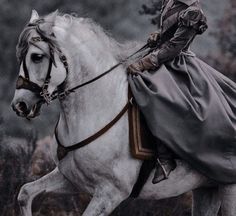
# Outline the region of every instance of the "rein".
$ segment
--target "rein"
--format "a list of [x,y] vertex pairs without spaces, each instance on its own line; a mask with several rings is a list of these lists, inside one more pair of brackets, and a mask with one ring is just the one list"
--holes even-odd
[[145,45],[135,52],[123,60],[122,60],[115,65],[111,67],[111,68],[94,78],[81,84],[76,86],[72,88],[71,89],[65,90],[62,92],[60,92],[57,90],[52,93],[52,97],[51,100],[55,100],[57,98],[62,98],[70,94],[71,93],[75,92],[77,89],[82,88],[82,87],[94,82],[99,79],[111,72],[115,69],[121,65],[125,63],[131,58],[140,52],[141,52],[147,49],[148,47],[148,45],[146,43]]
[[[49,59],[49,64],[47,73],[46,77],[42,86],[40,86],[34,82],[30,81],[30,78],[28,69],[26,65],[26,57],[24,57],[23,62],[22,60],[24,75],[26,77],[24,77],[20,75],[17,80],[16,85],[16,89],[26,89],[31,91],[41,98],[41,103],[43,104],[44,103],[49,104],[54,100],[58,98],[61,99],[65,98],[66,96],[87,85],[94,82],[99,79],[111,72],[115,69],[121,65],[125,63],[131,58],[140,52],[145,51],[148,47],[147,43],[145,45],[135,52],[126,58],[122,60],[112,67],[106,71],[92,79],[74,87],[63,91],[57,90],[59,89],[56,90],[50,95],[48,91],[48,86],[50,82],[51,76],[51,72],[54,59],[52,55]],[[62,54],[61,49],[57,48],[59,54],[59,58],[60,60],[63,64],[67,74],[69,73],[68,63],[67,60],[66,56]],[[34,42],[44,41],[47,42],[46,40],[40,37],[33,37],[32,40]],[[54,51],[49,46],[50,54],[53,55]],[[62,82],[62,84],[60,86],[64,84]]]
[[[59,47],[50,46],[50,42],[47,38],[43,37],[40,33],[41,32],[36,22],[36,30],[40,36],[38,37],[33,37],[30,42],[36,47],[38,46],[33,43],[43,41],[48,43],[50,54],[49,59],[49,63],[47,73],[43,85],[41,86],[31,81],[30,80],[29,72],[26,63],[26,57],[25,55],[22,61],[24,74],[25,77],[19,75],[16,85],[16,89],[26,89],[31,91],[41,98],[40,104],[44,103],[48,104],[57,98],[62,99],[70,94],[83,87],[91,83],[92,83],[108,74],[121,65],[127,62],[131,58],[140,52],[146,50],[149,46],[146,44],[138,50],[113,66],[109,69],[94,78],[72,88],[61,91],[59,90],[59,85],[57,88],[51,95],[48,91],[48,86],[50,82],[51,77],[52,65],[55,64],[54,59],[54,49],[58,50],[60,62],[61,60],[68,75],[69,70],[66,56],[62,53]],[[57,128],[58,122],[55,129],[55,137],[57,141],[58,145],[58,159],[60,160],[69,152],[73,151],[82,147],[89,144],[101,136],[105,133],[116,124],[127,111],[132,103],[132,98],[130,99],[123,108],[114,119],[100,130],[91,136],[84,140],[78,143],[68,147],[63,146],[60,142],[58,136]],[[60,86],[63,86],[63,82],[62,84]]]
[[[60,141],[58,135],[57,128],[59,121],[58,121],[56,125],[54,134],[58,145],[57,152],[57,154],[59,161],[63,159],[69,152],[76,150],[85,146],[96,140],[96,139],[100,137],[104,134],[116,124],[127,111],[132,103],[132,99],[134,98],[129,98],[129,100],[123,108],[114,119],[105,126],[100,130],[91,136],[85,139],[80,142],[67,147],[63,146]],[[132,57],[140,52],[141,52],[148,48],[148,44],[146,44],[134,53],[118,63],[109,69],[98,76],[86,82],[76,86],[68,90],[66,90],[60,93],[56,92],[52,94],[52,100],[54,100],[57,98],[65,97],[66,96],[78,89],[91,83],[92,83],[101,78],[107,74],[113,71],[113,70],[129,60]]]

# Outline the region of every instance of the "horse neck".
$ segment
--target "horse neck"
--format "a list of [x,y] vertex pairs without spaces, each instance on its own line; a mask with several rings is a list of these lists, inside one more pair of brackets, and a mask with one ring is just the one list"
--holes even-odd
[[[76,143],[92,135],[111,121],[121,110],[127,101],[127,78],[125,70],[122,66],[120,66],[110,73],[95,82],[83,87],[70,95],[66,99],[61,102],[61,113],[58,128],[59,132],[64,135],[59,138],[67,142],[62,143],[66,146]],[[71,58],[70,67],[70,72],[67,79],[67,86],[72,87],[82,83],[95,77],[113,66],[118,62],[111,51],[105,46],[107,45],[102,46],[102,43],[94,42],[88,46],[79,42],[80,46],[76,48],[78,50],[77,55],[73,55]]]

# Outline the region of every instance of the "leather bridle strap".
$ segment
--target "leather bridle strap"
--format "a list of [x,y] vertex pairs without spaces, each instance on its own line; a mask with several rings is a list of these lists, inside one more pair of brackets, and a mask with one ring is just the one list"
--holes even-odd
[[26,65],[26,56],[23,60],[23,70],[25,77],[25,79],[30,80],[28,69]]
[[47,72],[43,85],[41,86],[31,81],[30,80],[29,72],[26,63],[26,58],[24,58],[22,63],[23,65],[23,67],[24,77],[20,75],[16,83],[16,89],[26,89],[31,91],[35,93],[48,103],[50,102],[50,96],[48,92],[48,87],[51,77],[51,73],[53,61],[52,58],[49,58],[49,63]]
[[[51,58],[49,58],[49,63],[47,72],[44,83],[45,83],[49,82],[51,78],[51,74],[52,66],[53,62]],[[28,69],[26,63],[26,57],[24,57],[23,62],[23,70],[25,78],[26,79],[30,81],[30,78]]]
[[70,89],[62,91],[62,92],[57,91],[57,90],[52,93],[52,96],[51,100],[55,100],[57,98],[62,98],[74,92],[80,88],[94,82],[99,79],[111,72],[118,67],[126,62],[131,58],[140,52],[141,52],[147,49],[148,48],[148,44],[145,44],[145,45],[135,52],[126,58],[122,60],[115,65],[113,66],[109,69],[101,74],[90,80],[86,82],[76,86]]
[[[40,97],[42,102],[45,103],[49,104],[51,101],[52,95],[48,92],[48,88],[51,78],[52,65],[55,63],[54,56],[54,48],[56,48],[58,52],[60,61],[62,62],[65,68],[67,75],[68,73],[68,65],[66,56],[64,55],[63,54],[59,47],[52,46],[48,43],[50,54],[45,53],[49,60],[48,68],[46,76],[43,85],[41,86],[31,81],[30,80],[29,70],[28,69],[26,63],[26,57],[25,55],[22,61],[24,76],[24,77],[20,75],[16,83],[16,88],[19,89],[26,89],[31,91],[35,93]],[[39,49],[41,49],[36,43],[41,41],[48,42],[48,39],[42,37],[42,36],[38,36],[36,37],[32,37],[30,41],[28,42]],[[40,34],[40,32],[36,27],[36,31]]]
[[101,136],[114,126],[128,110],[132,102],[132,99],[127,102],[127,103],[117,116],[108,124],[100,130],[93,135],[82,141],[78,143],[71,146],[66,147],[61,144],[58,137],[57,127],[58,123],[57,124],[55,130],[55,137],[58,144],[57,155],[58,155],[58,159],[60,160],[66,156],[69,152],[76,150],[85,146],[89,144]]
[[53,62],[51,57],[49,60],[49,64],[47,74],[45,80],[43,84],[42,89],[40,93],[40,95],[44,100],[48,105],[51,101],[51,96],[49,92],[48,93],[48,89],[49,83],[51,79],[51,74],[52,66]]

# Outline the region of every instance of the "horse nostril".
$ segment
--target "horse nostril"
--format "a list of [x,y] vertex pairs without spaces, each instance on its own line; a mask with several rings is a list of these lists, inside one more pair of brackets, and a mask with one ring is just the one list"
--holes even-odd
[[25,102],[18,102],[15,107],[17,111],[22,112],[20,113],[28,114],[29,113],[28,108]]

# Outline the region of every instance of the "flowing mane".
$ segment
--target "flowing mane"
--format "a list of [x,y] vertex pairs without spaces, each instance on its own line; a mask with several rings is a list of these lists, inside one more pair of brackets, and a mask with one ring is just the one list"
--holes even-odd
[[[99,44],[102,45],[104,50],[110,53],[118,60],[125,58],[129,54],[136,48],[138,43],[136,42],[121,44],[111,37],[109,33],[104,30],[99,24],[95,23],[92,19],[88,18],[81,18],[68,14],[58,14],[54,26],[62,31],[58,32],[66,31],[68,35],[73,35],[75,40],[79,38],[81,39],[77,42],[82,44],[81,45],[89,47],[92,49],[96,50],[95,44]],[[45,31],[40,29],[40,23],[47,23],[50,16],[50,13],[49,15],[42,17],[34,23],[28,23],[23,30],[19,38],[16,48],[16,56],[20,62],[27,52],[28,51],[29,41],[32,36],[32,33],[36,30],[42,37],[46,38],[49,43],[53,47],[62,46],[61,49],[66,48],[67,43],[65,43],[65,36],[59,37],[61,36],[56,34],[56,38]]]

